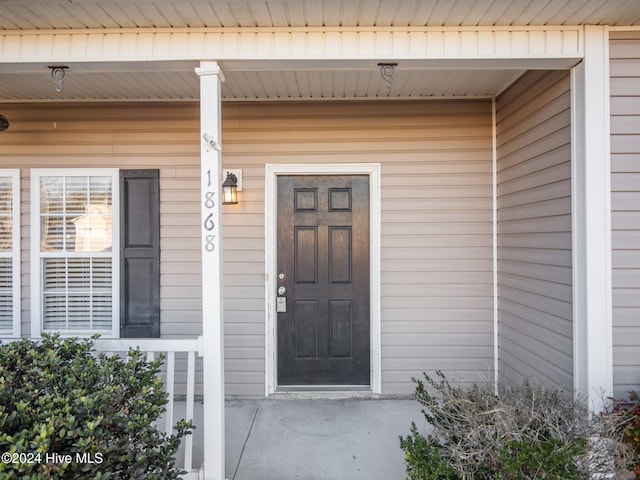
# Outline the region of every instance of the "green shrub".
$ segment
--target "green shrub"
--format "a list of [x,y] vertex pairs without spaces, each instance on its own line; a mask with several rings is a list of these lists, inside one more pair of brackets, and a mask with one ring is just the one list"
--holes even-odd
[[0,453],[6,453],[0,464],[0,478],[8,479],[176,479],[182,472],[176,469],[174,456],[184,435],[191,433],[191,422],[178,421],[175,434],[168,436],[158,430],[153,424],[165,410],[167,395],[158,374],[162,359],[147,362],[139,350],[130,350],[126,359],[94,353],[92,340],[62,339],[57,335],[44,335],[41,341],[22,340],[0,346]]
[[446,459],[441,457],[441,449],[437,442],[431,437],[426,438],[419,433],[416,424],[412,423],[411,430],[411,434],[405,438],[400,438],[401,447],[405,453],[406,471],[408,480],[460,480],[456,473],[449,465]]
[[568,393],[526,380],[519,384],[504,380],[497,395],[493,382],[466,388],[451,385],[441,372],[437,372],[438,380],[424,374],[424,381],[416,379],[416,398],[423,407],[423,413],[430,427],[430,433],[425,437],[412,425],[411,435],[401,439],[401,447],[405,452],[408,480],[535,480],[581,480],[595,474],[606,475],[624,471],[624,449],[612,433],[611,422],[603,421],[604,417],[591,415],[585,402]]

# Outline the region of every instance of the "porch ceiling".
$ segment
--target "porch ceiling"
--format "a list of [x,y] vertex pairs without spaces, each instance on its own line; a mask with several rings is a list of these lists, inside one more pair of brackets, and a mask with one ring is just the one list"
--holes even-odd
[[154,0],[1,0],[0,5],[0,30],[113,28],[264,27],[360,27],[489,26],[502,25],[511,26],[601,24],[621,26],[640,25],[640,3],[636,0],[386,0],[217,0],[208,1]]
[[[640,25],[640,2],[633,0],[301,0],[219,0],[206,1],[130,0],[0,0],[0,31],[43,31],[61,33],[72,29],[77,33],[90,29],[93,33],[135,28],[215,29],[262,28],[348,28],[453,27],[574,25],[581,24]],[[532,65],[492,65],[491,69],[480,64],[434,65],[427,67],[402,61],[397,66],[391,89],[381,76],[377,61],[365,60],[350,64],[324,63],[320,60],[267,62],[223,60],[219,62],[227,80],[222,87],[222,100],[414,99],[438,97],[491,97],[502,91]],[[42,57],[33,63],[0,63],[0,102],[42,101],[137,100],[196,100],[199,96],[199,80],[194,71],[197,61],[103,61],[91,63],[62,62],[68,67],[63,92],[57,92],[46,61]]]
[[[370,99],[414,99],[436,97],[484,97],[496,95],[522,74],[523,69],[429,69],[398,65],[391,87],[383,80],[377,62],[363,61],[348,68],[335,65],[283,63],[264,65],[220,61],[226,79],[222,87],[223,100],[283,100]],[[169,62],[83,63],[68,63],[62,92],[57,92],[49,67],[44,64],[0,64],[0,102],[38,101],[141,100],[197,100],[199,96],[199,80],[194,70],[200,63],[192,61]]]

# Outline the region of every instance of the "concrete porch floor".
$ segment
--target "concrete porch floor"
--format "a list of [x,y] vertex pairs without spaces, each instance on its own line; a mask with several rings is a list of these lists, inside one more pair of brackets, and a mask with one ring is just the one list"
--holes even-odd
[[[399,446],[399,435],[408,435],[412,420],[424,431],[427,425],[416,400],[394,399],[274,399],[232,399],[226,401],[226,479],[232,480],[403,480],[405,476],[404,456]],[[194,466],[199,467],[203,461],[202,442],[202,428],[194,430]],[[197,404],[194,425],[202,425],[202,404]],[[182,418],[184,410],[176,405],[176,418]]]

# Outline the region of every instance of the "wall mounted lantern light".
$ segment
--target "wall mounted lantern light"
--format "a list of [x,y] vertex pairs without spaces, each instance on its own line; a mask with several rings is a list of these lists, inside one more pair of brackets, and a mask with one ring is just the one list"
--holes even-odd
[[2,131],[7,130],[9,126],[9,122],[6,117],[5,117],[2,115],[0,115],[0,131]]
[[238,203],[237,193],[238,187],[238,181],[237,176],[230,172],[227,172],[227,176],[225,180],[222,185],[222,196],[223,200],[222,203],[226,205],[234,204]]

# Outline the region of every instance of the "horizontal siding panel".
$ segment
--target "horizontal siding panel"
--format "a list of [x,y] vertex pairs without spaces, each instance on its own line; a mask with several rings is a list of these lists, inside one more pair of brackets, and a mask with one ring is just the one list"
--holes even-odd
[[428,284],[417,284],[415,283],[400,285],[393,284],[391,285],[383,283],[383,289],[385,294],[398,299],[405,297],[413,297],[422,296],[423,298],[434,297],[459,297],[465,295],[471,297],[480,297],[489,293],[493,288],[492,284],[471,284],[467,283],[445,284],[432,283]]
[[413,260],[399,260],[387,261],[386,254],[386,250],[382,250],[382,265],[381,269],[383,273],[390,272],[403,272],[412,277],[421,273],[455,272],[492,272],[492,266],[488,265],[485,259],[471,259],[467,260],[449,259]]
[[571,337],[563,337],[554,335],[552,340],[549,338],[553,332],[538,328],[529,322],[518,322],[519,319],[510,319],[509,325],[503,328],[500,335],[505,341],[505,350],[513,352],[521,350],[525,351],[530,355],[540,355],[545,361],[568,374],[572,373],[573,365],[572,351],[573,343]]
[[476,246],[483,247],[488,247],[492,246],[492,237],[488,235],[483,236],[477,235],[454,235],[414,234],[408,233],[404,236],[392,235],[386,235],[382,237],[382,248],[405,248],[420,245],[426,247],[472,247]]
[[554,72],[535,71],[525,73],[516,83],[500,95],[500,118],[508,120],[510,115],[532,102],[544,94],[546,90],[553,90],[553,86],[557,81],[566,77],[566,73],[558,71]]
[[531,263],[514,262],[504,258],[500,258],[499,263],[500,271],[506,274],[525,277],[546,282],[559,283],[570,286],[572,285],[572,269],[567,267],[552,264],[548,265]]
[[611,153],[614,154],[626,153],[631,154],[637,154],[637,145],[640,140],[639,136],[635,135],[620,135],[612,134],[611,139]]
[[440,259],[453,259],[457,260],[472,259],[485,259],[491,248],[487,247],[454,247],[432,248],[423,248],[417,247],[415,248],[387,249],[384,253],[383,258],[387,260],[417,260],[415,261],[426,260],[436,257]]
[[637,81],[637,77],[621,78],[623,77],[613,77],[610,81],[610,90],[617,96],[632,96],[636,97],[640,95],[640,86]]
[[[614,173],[611,175],[614,195],[618,192],[633,192],[637,193],[638,187],[640,184],[640,171],[630,171],[622,173]],[[612,207],[614,211],[619,211],[618,204],[614,203]],[[637,140],[638,144],[640,144],[640,135]]]
[[497,178],[500,183],[519,178],[519,177],[546,169],[567,161],[570,155],[570,145],[564,144],[551,150],[546,150],[539,156],[528,157],[529,161],[524,161],[518,155],[514,155],[501,158],[501,168],[497,174]]
[[[640,282],[640,269],[625,269],[619,268],[614,270],[612,274],[613,280],[617,288],[633,288],[638,286]],[[640,307],[640,298],[637,303]]]
[[611,101],[611,178],[612,272],[613,292],[612,296],[613,310],[613,371],[614,393],[618,395],[626,394],[631,389],[638,390],[640,386],[640,310],[640,164],[638,160],[640,146],[640,32],[626,32],[622,39],[618,33],[615,40],[611,40],[609,50],[611,60],[609,64]]
[[612,193],[612,202],[615,206],[615,210],[618,212],[623,211],[629,211],[636,212],[640,213],[640,191],[618,191]]
[[[638,355],[640,355],[640,349],[637,342],[633,345],[628,346],[622,345],[615,349],[614,356],[614,361],[617,365],[621,366],[632,367],[636,366],[637,362]],[[633,332],[633,338],[637,339],[640,335],[640,331]]]
[[[614,249],[612,253],[612,267],[615,269],[640,269],[640,259],[637,250],[626,250]],[[616,287],[614,284],[614,288]]]
[[569,390],[573,390],[572,270],[571,179],[571,109],[570,80],[568,72],[527,72],[497,99],[498,289],[499,326],[498,349],[500,373],[517,378],[536,377]]
[[[556,201],[545,202],[548,207],[553,206],[557,207],[556,210],[549,209],[546,216],[540,216],[543,212],[538,209],[539,204],[531,204],[529,209],[523,207],[517,209],[523,212],[522,217],[518,218],[511,209],[507,209],[506,213],[502,208],[499,213],[498,218],[501,224],[501,235],[527,235],[530,233],[550,233],[567,232],[568,214],[561,214],[566,211],[565,206],[568,200],[566,199],[560,199]],[[559,213],[552,216],[548,212]]]
[[[610,123],[612,132],[615,132],[615,135],[640,135],[640,115],[627,115],[623,116],[613,116]],[[635,62],[640,65],[640,62]]]
[[[459,296],[435,297],[415,297],[397,298],[384,296],[384,292],[381,301],[382,309],[397,309],[402,310],[403,308],[414,309],[452,309],[459,308],[462,301]],[[493,305],[492,299],[485,296],[479,297],[465,296],[463,303],[467,308],[490,309]]]
[[527,189],[536,187],[542,185],[547,185],[555,183],[560,180],[563,180],[570,177],[571,167],[570,162],[566,161],[540,171],[529,174],[512,180],[500,182],[499,195],[507,195]]
[[442,352],[454,350],[453,347],[475,348],[485,350],[493,347],[493,335],[481,334],[449,334],[396,333],[392,334],[384,334],[384,343],[383,350],[390,349],[396,352],[394,355],[387,355],[391,357],[405,356],[409,358],[415,356],[409,353],[418,349],[424,354],[417,356],[422,356],[430,350],[435,348]]
[[456,330],[470,334],[493,334],[493,327],[482,320],[486,317],[475,314],[478,318],[474,321],[470,320],[468,311],[459,311],[460,317],[466,319],[463,321],[453,319],[446,322],[437,320],[437,318],[426,318],[421,315],[420,320],[408,321],[397,319],[393,322],[387,322],[382,327],[382,334],[426,334],[439,335],[451,327],[457,320]]
[[491,234],[492,230],[492,226],[488,225],[484,222],[474,222],[462,223],[453,221],[446,221],[451,219],[447,217],[445,221],[439,221],[426,214],[422,215],[424,221],[421,223],[418,218],[414,219],[416,221],[407,223],[391,222],[393,214],[389,212],[386,218],[390,220],[386,223],[389,225],[393,224],[392,228],[382,231],[382,237],[388,237],[406,235],[458,235],[463,236],[472,235],[475,231],[479,236]]
[[567,267],[571,268],[571,257],[569,257],[564,249],[530,248],[524,249],[516,248],[502,247],[500,250],[500,261],[517,261],[534,264],[556,265],[560,267]]
[[501,303],[501,311],[513,318],[527,319],[526,321],[550,332],[555,336],[562,337],[571,337],[573,329],[572,322],[566,317],[555,315],[551,312],[541,309],[541,305],[535,303],[525,304],[505,298]]
[[527,205],[542,201],[560,198],[566,198],[567,188],[571,188],[571,183],[569,179],[559,180],[550,184],[541,185],[536,188],[522,191],[515,191],[510,194],[505,194],[501,191],[499,196],[500,200],[500,206],[508,207],[520,205]]
[[[565,300],[542,296],[514,288],[512,288],[507,284],[500,283],[499,289],[503,298],[514,304],[524,305],[556,317],[567,319],[572,318],[572,307],[571,303]],[[534,322],[538,320],[533,320],[528,317],[522,317]]]
[[640,211],[623,211],[617,210],[612,213],[611,223],[614,231],[613,233],[614,237],[619,231],[634,231],[640,229]]
[[623,347],[627,347],[634,348],[640,351],[640,326],[635,327],[618,327],[614,333],[613,339],[615,344]]
[[[440,272],[437,278],[430,277],[423,279],[421,285],[442,284],[467,284],[493,284],[492,274],[487,272]],[[388,272],[385,274],[384,285],[405,285],[407,281],[407,275],[402,272]]]
[[[383,393],[405,393],[412,389],[410,377],[437,367],[449,372],[481,370],[491,377],[493,357],[492,222],[492,152],[491,101],[460,101],[341,103],[223,104],[224,168],[243,168],[244,186],[238,206],[223,207],[223,245],[224,249],[226,390],[228,395],[263,395],[265,388],[264,209],[266,163],[382,163],[382,315],[383,349],[392,348],[393,361],[383,357]],[[48,104],[12,105],[1,111],[12,119],[12,129],[3,133],[0,159],[23,169],[23,224],[29,226],[29,168],[104,166],[135,168],[161,168],[161,303],[162,335],[172,337],[198,336],[201,332],[200,147],[198,103],[164,104]],[[29,240],[23,240],[23,323],[28,327]],[[428,343],[450,337],[451,347]],[[416,335],[432,348],[412,344]]]
[[494,312],[491,306],[485,309],[473,308],[442,308],[444,309],[431,308],[427,310],[419,308],[412,309],[408,308],[402,308],[382,309],[382,314],[384,318],[393,318],[395,322],[386,322],[381,325],[382,331],[393,331],[395,327],[399,329],[409,322],[418,329],[425,328],[438,328],[441,326],[455,326],[455,331],[467,331],[463,324],[453,325],[456,322],[472,322],[478,326],[473,328],[485,328],[493,330],[493,325],[485,321]]
[[500,350],[499,360],[502,367],[501,372],[506,378],[510,378],[514,381],[518,381],[523,378],[534,378],[549,382],[553,385],[557,385],[569,392],[573,392],[573,388],[561,386],[573,384],[572,373],[563,371],[543,359],[538,358],[541,356],[534,353],[523,351],[519,348],[514,348],[518,353],[514,353],[506,346]]
[[230,360],[246,359],[259,360],[263,360],[265,355],[265,351],[263,347],[233,347],[225,346],[224,350],[225,360],[229,359]]
[[637,286],[637,288],[626,288],[616,285],[613,291],[613,303],[618,307],[635,307],[640,309],[640,285]]
[[500,246],[515,248],[536,248],[563,249],[571,246],[571,232],[526,232],[517,234],[511,233],[507,233],[499,234],[499,238]]
[[444,224],[446,229],[447,223],[459,223],[474,222],[480,216],[487,216],[491,214],[491,210],[487,209],[474,212],[466,210],[455,210],[436,212],[432,211],[424,212],[422,214],[411,212],[394,212],[382,211],[382,223],[392,226],[406,224],[411,226],[416,225],[418,229],[421,222],[435,224]]
[[[512,126],[499,135],[497,139],[500,145],[498,151],[505,159],[524,148],[532,148],[542,140],[557,140],[557,147],[567,144],[566,138],[557,135],[567,129],[571,114],[569,106],[570,94],[565,89],[564,93],[557,98],[553,98],[550,103],[540,106],[543,108],[529,109],[523,108],[518,111],[518,119],[509,119],[521,122]],[[511,166],[507,160],[506,167]],[[539,101],[546,100],[540,97]]]
[[[505,206],[500,209],[499,216],[499,221],[505,222],[510,221],[519,221],[534,222],[538,219],[542,220],[554,218],[557,219],[563,217],[558,217],[557,212],[564,212],[567,214],[571,214],[571,199],[566,197],[544,200],[530,204],[522,205],[516,205],[511,207]],[[549,217],[549,212],[557,213],[555,217]]]
[[[640,97],[612,96],[610,99],[610,112],[612,116],[623,115],[637,115],[640,110]],[[614,130],[611,131],[614,133]]]
[[[551,131],[548,135],[534,139],[533,137],[518,140],[510,143],[509,145],[497,148],[497,153],[500,158],[505,158],[507,165],[518,163],[522,157],[520,155],[526,151],[528,158],[535,158],[553,150],[563,147],[569,144],[570,128],[566,127],[561,130],[557,130]],[[561,120],[570,120],[570,115],[565,115]],[[517,155],[516,159],[510,158]]]

